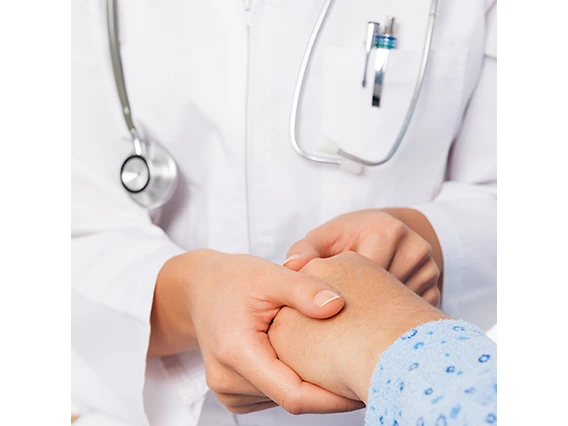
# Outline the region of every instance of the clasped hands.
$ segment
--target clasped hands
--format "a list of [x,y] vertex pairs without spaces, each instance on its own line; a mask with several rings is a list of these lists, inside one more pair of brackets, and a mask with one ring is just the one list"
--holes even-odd
[[157,282],[152,315],[152,331],[149,356],[167,355],[198,347],[203,355],[208,385],[230,412],[239,414],[262,410],[279,405],[292,414],[344,412],[362,408],[372,370],[380,355],[396,338],[415,325],[445,316],[415,292],[437,305],[439,298],[438,281],[439,269],[432,256],[432,246],[393,215],[370,209],[341,216],[312,231],[290,249],[285,267],[248,255],[231,255],[209,250],[199,250],[172,258],[162,269]]

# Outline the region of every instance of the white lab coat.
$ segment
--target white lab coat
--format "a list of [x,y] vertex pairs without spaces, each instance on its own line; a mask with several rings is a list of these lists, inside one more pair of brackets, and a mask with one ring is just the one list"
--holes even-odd
[[[450,314],[486,328],[496,322],[496,10],[492,0],[441,0],[430,65],[414,118],[400,150],[389,163],[352,176],[334,167],[313,164],[295,154],[289,142],[288,127],[294,87],[302,56],[323,0],[253,0],[248,22],[242,0],[195,1],[185,0],[119,0],[121,51],[132,112],[140,134],[164,144],[177,160],[181,178],[173,201],[152,215],[131,201],[119,182],[120,163],[133,151],[113,80],[107,36],[104,0],[76,0],[72,8],[72,393],[75,403],[129,424],[195,425],[202,411],[201,425],[233,425],[233,416],[224,411],[207,391],[203,367],[198,352],[162,359],[145,359],[150,331],[149,319],[156,276],[166,259],[186,251],[206,247],[230,253],[248,253],[282,263],[289,246],[311,229],[340,214],[370,207],[408,206],[420,209],[433,224],[441,243],[445,261],[443,307]],[[313,152],[322,136],[336,140],[343,148],[376,160],[388,151],[399,129],[415,85],[431,2],[426,0],[337,0],[318,42],[307,79],[299,126],[302,147]],[[391,55],[381,108],[371,107],[371,84],[361,89],[367,21],[383,22],[387,14],[397,17],[399,46]],[[362,425],[363,412],[331,416],[290,416],[278,408],[237,418],[241,425]]]

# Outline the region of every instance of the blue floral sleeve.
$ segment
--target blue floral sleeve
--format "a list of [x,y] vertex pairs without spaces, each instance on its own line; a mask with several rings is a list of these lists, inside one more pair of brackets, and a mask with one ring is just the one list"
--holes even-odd
[[497,370],[496,345],[476,327],[466,322],[453,320],[443,320],[424,324],[404,334],[384,352],[372,376],[367,406],[366,426],[414,426],[493,425],[497,423]]

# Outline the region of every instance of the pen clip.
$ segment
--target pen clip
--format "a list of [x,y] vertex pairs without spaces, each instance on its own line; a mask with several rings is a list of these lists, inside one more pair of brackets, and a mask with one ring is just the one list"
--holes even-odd
[[396,49],[397,44],[397,40],[394,36],[395,30],[395,18],[388,15],[383,33],[378,36],[375,46],[378,50],[375,60],[375,74],[373,91],[372,104],[373,107],[380,107],[381,103],[384,80],[390,54],[390,50]]
[[380,34],[380,27],[379,23],[373,22],[368,22],[367,33],[365,47],[366,55],[365,60],[364,73],[362,83],[362,87],[366,87],[368,66],[371,51],[375,45],[376,40]]

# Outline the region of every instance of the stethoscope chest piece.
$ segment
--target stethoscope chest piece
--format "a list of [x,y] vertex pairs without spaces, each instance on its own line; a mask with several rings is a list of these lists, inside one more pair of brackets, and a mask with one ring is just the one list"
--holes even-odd
[[177,181],[177,166],[170,153],[158,143],[151,141],[139,142],[140,151],[128,157],[123,163],[120,173],[120,177],[122,184],[132,199],[141,206],[148,209],[154,209],[162,206],[172,197],[176,187]]
[[132,193],[138,193],[144,190],[147,186],[150,180],[150,174],[149,167],[146,161],[142,156],[134,154],[125,160],[121,168],[121,181],[126,190]]

